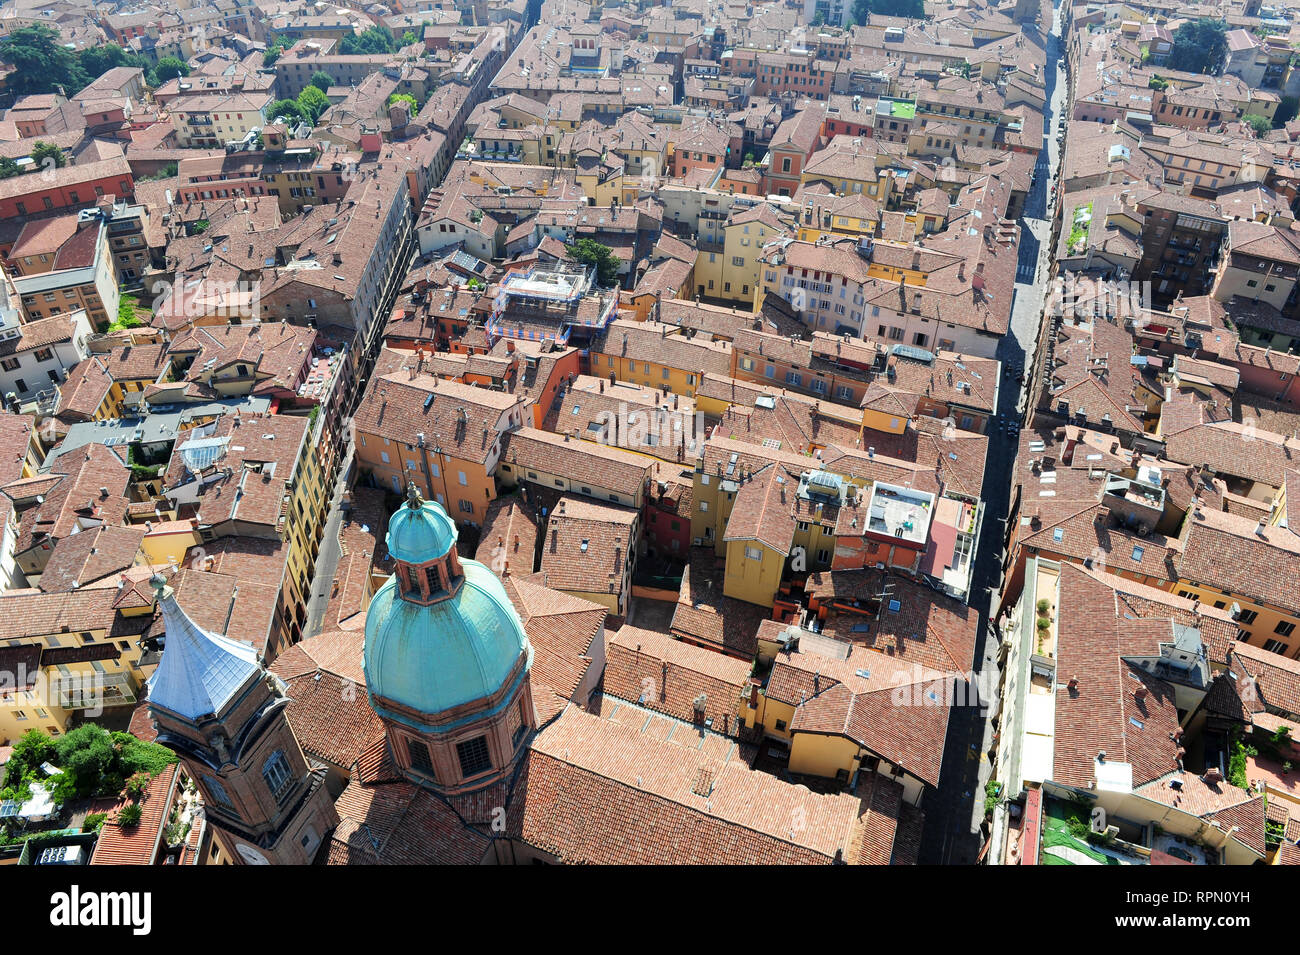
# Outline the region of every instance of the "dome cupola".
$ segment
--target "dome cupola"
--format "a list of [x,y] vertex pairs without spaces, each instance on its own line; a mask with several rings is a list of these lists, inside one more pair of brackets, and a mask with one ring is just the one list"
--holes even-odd
[[499,578],[480,562],[458,558],[455,523],[438,502],[421,500],[413,484],[406,500],[390,520],[386,543],[396,563],[395,574],[377,590],[367,611],[364,654],[366,683],[372,706],[388,727],[391,752],[400,767],[419,782],[446,791],[464,791],[494,781],[513,763],[528,729],[536,725],[528,682],[533,653],[521,622]]

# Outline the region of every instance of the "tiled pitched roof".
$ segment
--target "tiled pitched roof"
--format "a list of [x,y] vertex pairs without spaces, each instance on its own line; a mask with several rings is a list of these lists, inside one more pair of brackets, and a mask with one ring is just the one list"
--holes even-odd
[[131,567],[136,561],[145,533],[144,526],[121,526],[107,525],[94,528],[62,538],[56,544],[48,559],[39,583],[40,589],[46,592],[60,592],[86,585]]
[[1067,785],[1086,787],[1095,777],[1098,754],[1104,750],[1106,762],[1131,764],[1134,787],[1158,778],[1176,769],[1178,743],[1172,737],[1180,723],[1172,685],[1123,660],[1126,656],[1158,654],[1160,637],[1172,633],[1167,620],[1124,620],[1116,609],[1114,592],[1106,584],[1074,565],[1062,563],[1059,585],[1057,672],[1062,683],[1078,679],[1076,689],[1060,686],[1056,689],[1053,779]]
[[[586,700],[574,698],[593,663],[608,610],[603,606],[542,585],[534,580],[512,575],[503,579],[506,591],[519,614],[534,650],[532,673],[534,696],[541,711],[544,707],[558,713],[569,700],[585,706]],[[553,699],[543,700],[544,690],[550,690]]]
[[348,770],[355,764],[363,750],[383,731],[383,724],[370,706],[366,692],[361,660],[363,636],[356,632],[334,632],[313,637],[294,645],[278,655],[270,670],[287,683],[290,703],[286,714],[305,752]]
[[552,510],[542,549],[541,572],[546,586],[559,590],[593,593],[621,593],[630,550],[636,544],[632,536],[640,514],[634,509],[591,501],[576,495],[564,495]]
[[1300,538],[1288,529],[1272,525],[1260,526],[1250,518],[1202,507],[1192,509],[1184,523],[1180,553],[1174,558],[1178,574],[1186,579],[1207,584],[1294,612],[1300,611],[1300,593],[1294,584],[1300,577]]
[[604,692],[689,722],[695,719],[695,702],[702,693],[705,697],[704,712],[714,732],[736,736],[739,699],[748,683],[750,665],[744,661],[685,643],[669,635],[625,625],[611,636],[606,651]]
[[890,656],[860,647],[851,647],[848,658],[839,660],[813,653],[779,653],[774,661],[766,692],[768,696],[796,707],[790,731],[844,736],[937,787],[950,709],[944,681],[955,677],[908,661],[906,656]]
[[[734,759],[683,759],[681,747],[571,708],[534,741],[518,784],[527,798],[511,801],[509,832],[565,861],[607,864],[658,864],[831,863],[838,855],[855,862],[860,851],[859,801],[850,795],[821,796],[748,768]],[[792,812],[804,818],[804,827],[791,827]]]
[[652,467],[651,459],[620,449],[588,441],[577,441],[528,427],[513,431],[504,443],[501,460],[517,467],[517,479],[526,480],[526,470],[530,467],[568,476],[574,483],[607,488],[633,498],[640,492]]
[[115,815],[131,801],[123,797],[102,828],[90,861],[91,865],[153,865],[159,861],[161,833],[168,820],[169,811],[174,800],[174,791],[182,771],[179,764],[173,764],[152,778],[140,805],[142,811],[139,823],[128,828],[120,827],[115,820]]
[[789,554],[795,531],[794,509],[797,498],[800,475],[779,464],[773,464],[750,476],[737,492],[728,521],[725,540],[757,540],[783,555]]

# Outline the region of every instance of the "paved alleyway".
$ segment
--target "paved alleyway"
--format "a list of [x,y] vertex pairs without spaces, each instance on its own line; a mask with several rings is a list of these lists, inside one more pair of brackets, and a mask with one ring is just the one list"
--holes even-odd
[[[967,705],[955,707],[949,725],[939,791],[927,795],[922,808],[927,812],[920,861],[927,864],[975,864],[982,842],[984,786],[992,771],[989,755],[993,741],[992,719],[997,713],[997,700],[988,700],[987,706]],[[1044,115],[1044,142],[1035,181],[1022,218],[1016,286],[1009,332],[998,347],[998,358],[1005,366],[1024,369],[1031,359],[1046,300],[1051,222],[1051,186],[1059,169],[1060,151],[1057,142],[1057,125],[1066,88],[1065,75],[1056,63],[1061,51],[1058,7],[1051,34],[1047,37],[1047,108]],[[1003,378],[999,392],[998,423],[990,437],[982,495],[985,509],[969,603],[981,613],[974,661],[980,686],[997,688],[997,638],[989,639],[990,620],[996,612],[1001,580],[1002,554],[1018,438],[1006,423],[1021,424],[1023,390],[1015,376]]]

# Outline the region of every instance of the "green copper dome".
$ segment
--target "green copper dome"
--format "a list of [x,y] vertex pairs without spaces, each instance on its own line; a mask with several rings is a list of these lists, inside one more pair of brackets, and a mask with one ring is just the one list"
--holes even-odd
[[446,555],[457,539],[457,529],[454,521],[438,503],[431,501],[420,502],[412,484],[408,503],[398,508],[390,521],[386,540],[389,552],[398,561],[415,564],[426,562]]
[[516,679],[531,665],[532,651],[521,622],[500,580],[482,563],[451,557],[456,541],[456,526],[437,502],[421,502],[412,487],[407,505],[401,506],[389,521],[388,548],[400,565],[438,561],[448,573],[459,564],[452,589],[428,593],[428,569],[412,568],[419,590],[402,597],[400,586],[402,568],[377,591],[368,607],[365,631],[364,668],[372,705],[381,715],[410,723],[412,718],[384,707],[385,700],[430,716],[498,694],[524,657],[525,666]]

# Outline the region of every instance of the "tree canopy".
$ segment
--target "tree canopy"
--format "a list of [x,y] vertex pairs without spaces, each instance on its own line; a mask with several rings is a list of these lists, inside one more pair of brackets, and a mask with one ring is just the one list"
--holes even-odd
[[40,24],[16,29],[0,40],[0,58],[14,66],[16,70],[8,76],[8,88],[16,95],[36,94],[56,92],[60,86],[69,97],[83,88],[91,81],[76,54],[62,45],[57,32]]
[[68,160],[62,149],[53,143],[38,140],[34,145],[30,155],[35,164],[37,169],[60,168],[67,165]]
[[306,121],[314,125],[322,114],[329,108],[330,102],[324,93],[314,85],[308,85],[299,95],[297,103]]
[[327,92],[330,87],[335,85],[335,81],[331,75],[323,71],[317,70],[313,75],[311,79],[311,85],[317,88],[323,93]]
[[268,120],[272,122],[283,119],[293,126],[305,121],[304,114],[297,100],[291,99],[284,99],[273,102],[267,111]]
[[128,733],[110,732],[95,724],[88,723],[77,727],[62,736],[53,739],[38,729],[29,730],[16,743],[6,769],[4,788],[7,798],[30,798],[30,783],[44,779],[40,764],[49,761],[63,772],[50,778],[53,782],[52,796],[59,803],[96,796],[116,796],[121,793],[128,779],[139,773],[154,776],[176,761],[175,753],[159,744],[142,741]]
[[191,68],[183,61],[173,56],[167,56],[160,59],[155,69],[154,74],[157,81],[155,85],[159,85],[173,78],[188,76]]
[[414,96],[409,94],[397,93],[393,93],[389,98],[387,106],[391,106],[399,102],[407,102],[412,117],[419,112],[418,104]]
[[1272,123],[1266,117],[1256,114],[1247,114],[1242,117],[1242,121],[1252,127],[1257,137],[1262,138],[1272,129]]
[[263,56],[263,67],[269,67],[275,64],[275,63],[289,44],[284,38],[273,35],[268,39],[266,49]]
[[351,34],[343,37],[339,45],[339,54],[346,55],[376,54],[397,52],[397,45],[389,32],[373,25],[359,34]]
[[850,12],[850,18],[853,23],[860,25],[866,23],[869,14],[874,13],[882,15],[918,19],[924,19],[924,0],[853,0]]
[[618,282],[618,272],[622,262],[609,247],[590,239],[583,238],[566,247],[569,254],[576,260],[584,265],[593,266],[597,269],[597,283],[602,286],[615,286]]
[[1202,17],[1195,20],[1184,23],[1175,34],[1169,62],[1181,70],[1194,73],[1219,74],[1225,62],[1227,53],[1226,32],[1227,26],[1226,21]]

